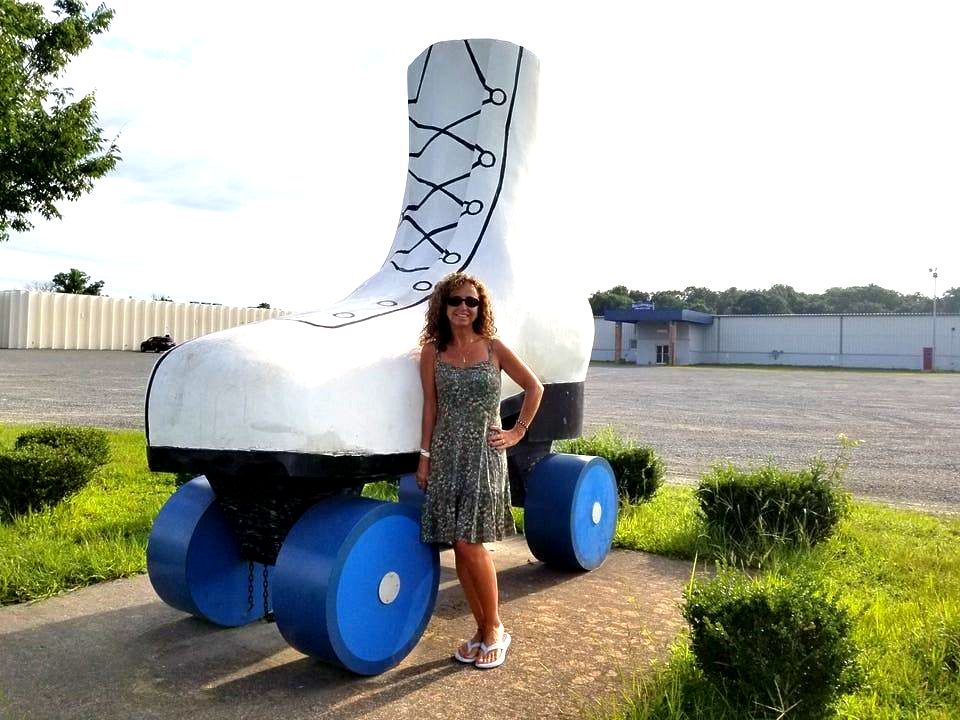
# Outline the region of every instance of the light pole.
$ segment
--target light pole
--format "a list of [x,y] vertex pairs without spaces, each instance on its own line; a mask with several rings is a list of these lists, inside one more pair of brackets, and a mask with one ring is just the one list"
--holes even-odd
[[928,269],[932,275],[934,284],[933,303],[933,314],[932,318],[933,330],[932,354],[931,361],[931,370],[935,372],[936,368],[936,314],[937,300],[936,281],[938,276],[937,267],[933,267]]

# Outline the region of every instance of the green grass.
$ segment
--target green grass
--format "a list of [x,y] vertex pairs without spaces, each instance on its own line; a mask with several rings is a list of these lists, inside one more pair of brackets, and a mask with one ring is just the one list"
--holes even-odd
[[[837,717],[853,719],[922,718],[943,719],[960,717],[960,521],[856,501],[835,535],[812,549],[775,549],[766,557],[761,572],[776,572],[789,577],[807,573],[819,578],[826,587],[836,591],[856,619],[854,638],[861,650],[861,659],[867,678],[859,692],[843,697],[837,708]],[[656,672],[637,676],[627,688],[617,708],[604,714],[610,718],[731,719],[745,717],[735,708],[729,708],[722,696],[701,676],[684,636],[675,643],[669,661]],[[712,546],[698,520],[692,489],[664,487],[651,503],[626,509],[619,520],[615,545],[688,559],[727,555],[725,549]]]
[[[88,486],[52,509],[21,516],[10,522],[0,523],[0,605],[34,600],[93,583],[137,574],[146,570],[145,552],[147,539],[154,517],[174,489],[173,476],[165,473],[151,473],[146,466],[144,434],[136,431],[110,431],[111,462],[97,470]],[[0,425],[0,446],[11,447],[19,434],[32,426]]]
[[638,550],[683,559],[707,556],[709,544],[697,513],[697,504],[691,489],[664,484],[649,502],[638,505],[621,506],[614,540],[614,546],[626,549]]
[[[776,549],[765,558],[762,571],[791,575],[811,572],[839,594],[856,619],[855,641],[860,645],[867,681],[858,693],[844,697],[838,705],[838,717],[855,719],[920,718],[943,719],[960,717],[960,521],[857,502],[832,538],[809,550]],[[110,431],[111,462],[97,471],[89,485],[57,507],[0,524],[0,605],[47,597],[72,588],[144,572],[146,539],[156,513],[175,488],[172,474],[150,472],[146,465],[144,436],[139,432]],[[678,639],[669,660],[652,673],[644,671],[631,681],[617,707],[603,716],[618,718],[723,719],[743,718],[699,673],[684,636]],[[621,508],[614,545],[688,560],[725,555],[725,549],[714,546],[701,524],[692,489],[665,485],[649,503]],[[391,483],[372,483],[365,488],[364,495],[394,500],[397,492]],[[0,425],[0,446],[10,446],[26,426]],[[522,529],[523,511],[515,508],[515,517]]]

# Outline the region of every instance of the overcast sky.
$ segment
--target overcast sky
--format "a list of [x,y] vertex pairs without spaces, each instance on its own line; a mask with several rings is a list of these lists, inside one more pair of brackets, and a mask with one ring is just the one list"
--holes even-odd
[[960,284],[960,3],[847,2],[559,3],[503,2],[468,3],[144,2],[111,1],[116,17],[109,31],[72,64],[66,82],[80,93],[94,90],[105,134],[117,137],[124,161],[89,196],[61,207],[64,216],[0,246],[0,289],[16,288],[77,266],[116,296],[164,294],[174,298],[309,311],[339,299],[379,268],[392,241],[405,181],[407,145],[406,66],[430,43],[447,38],[496,37],[525,45],[542,61],[537,184],[519,201],[536,210],[541,239],[577,271],[569,291],[586,293],[620,284],[651,291],[691,286],[762,288],[781,282],[807,292],[874,282],[905,293],[932,294],[931,264],[940,267],[939,291]]

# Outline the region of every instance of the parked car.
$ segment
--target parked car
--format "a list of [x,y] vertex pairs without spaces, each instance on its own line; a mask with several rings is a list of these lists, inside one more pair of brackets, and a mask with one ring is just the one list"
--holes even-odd
[[171,349],[177,345],[169,334],[168,334],[163,336],[154,336],[149,338],[141,343],[140,348],[140,352],[162,352]]

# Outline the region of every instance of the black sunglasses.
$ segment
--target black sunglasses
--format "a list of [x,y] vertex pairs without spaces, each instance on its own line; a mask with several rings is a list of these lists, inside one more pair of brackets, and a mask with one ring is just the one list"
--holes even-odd
[[464,297],[452,295],[446,299],[446,305],[453,307],[458,307],[463,303],[470,308],[475,308],[480,305],[480,301],[478,298],[470,296]]

